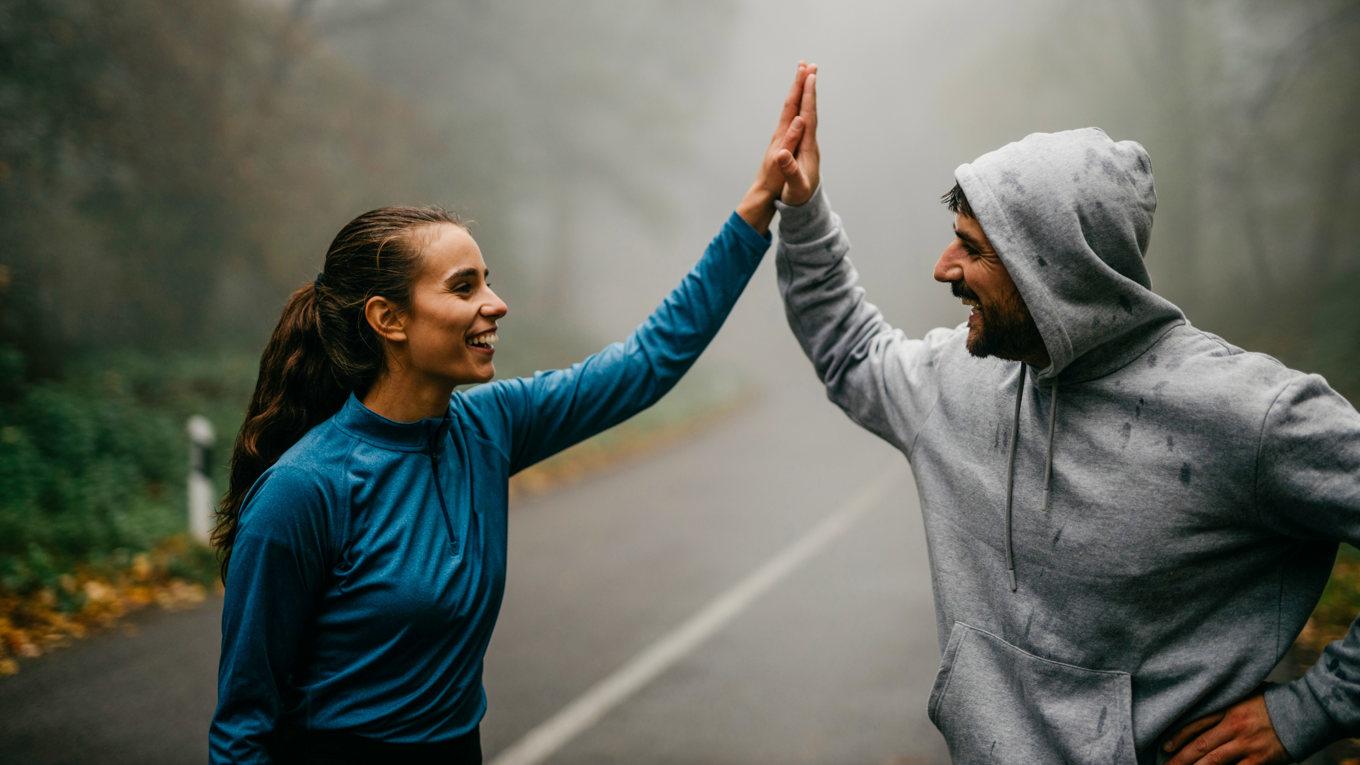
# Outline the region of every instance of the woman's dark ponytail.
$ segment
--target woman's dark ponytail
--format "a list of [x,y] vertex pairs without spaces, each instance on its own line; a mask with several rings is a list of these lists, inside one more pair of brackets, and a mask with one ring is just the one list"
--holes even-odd
[[416,229],[434,224],[464,225],[455,215],[437,208],[387,207],[365,213],[342,228],[328,250],[324,270],[315,281],[293,291],[262,355],[255,389],[231,456],[229,488],[221,502],[212,542],[220,550],[222,576],[225,581],[242,505],[254,482],[309,430],[337,412],[352,390],[363,394],[383,369],[384,355],[381,341],[368,325],[362,310],[370,297],[380,294],[404,309],[409,305],[410,286],[417,272],[420,242],[410,234]]

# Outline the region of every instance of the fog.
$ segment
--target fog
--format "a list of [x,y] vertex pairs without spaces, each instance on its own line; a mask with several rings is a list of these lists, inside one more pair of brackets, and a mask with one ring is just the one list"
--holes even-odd
[[[180,349],[219,345],[258,348],[288,291],[317,272],[329,237],[355,213],[384,203],[438,203],[469,216],[512,308],[506,347],[514,371],[564,362],[571,354],[536,359],[527,338],[560,331],[573,336],[572,353],[623,334],[641,318],[700,251],[750,181],[797,60],[819,63],[825,186],[855,243],[853,255],[874,300],[910,332],[962,318],[928,274],[950,222],[935,201],[952,183],[951,168],[1030,132],[1092,125],[1145,144],[1152,157],[1160,202],[1150,262],[1156,285],[1200,323],[1237,341],[1286,355],[1312,332],[1332,333],[1328,347],[1351,348],[1360,330],[1348,295],[1359,279],[1353,243],[1357,227],[1356,69],[1359,5],[1353,2],[1010,2],[841,4],[715,0],[692,3],[440,3],[423,0],[238,0],[206,14],[140,0],[113,17],[76,3],[6,3],[6,46],[14,51],[4,93],[3,176],[6,232],[3,339],[25,353],[30,371],[58,376],[69,355],[110,348]],[[717,355],[763,368],[788,351],[767,267],[758,276]],[[1239,310],[1242,295],[1281,306],[1274,328]],[[1334,353],[1286,359],[1303,366],[1337,364]]]
[[[573,6],[571,17],[544,22],[530,5],[512,6],[537,21],[517,57],[520,71],[550,71],[546,124],[511,125],[513,171],[528,176],[493,208],[466,186],[452,201],[504,236],[488,257],[504,256],[519,268],[504,289],[512,304],[550,305],[596,341],[621,337],[648,311],[690,263],[750,182],[794,66],[801,59],[818,63],[824,186],[854,241],[853,255],[871,299],[912,334],[963,319],[957,304],[928,275],[951,224],[937,197],[951,185],[953,167],[1028,133],[1096,125],[1117,139],[1140,140],[1152,155],[1160,203],[1149,262],[1156,288],[1181,304],[1193,321],[1246,345],[1266,334],[1275,353],[1315,341],[1310,332],[1341,333],[1340,346],[1353,348],[1360,335],[1354,311],[1335,322],[1316,318],[1341,298],[1298,297],[1299,285],[1326,279],[1354,295],[1358,153],[1348,135],[1356,110],[1357,6],[1344,3],[1055,3],[704,3],[686,7],[595,4]],[[768,263],[758,275],[714,354],[723,361],[780,374],[804,368],[785,330]],[[463,89],[490,90],[509,103],[527,98],[490,65],[467,76]],[[1243,298],[1275,302],[1283,317],[1265,330],[1236,310]],[[580,82],[593,73],[640,102],[620,108],[608,85]],[[507,323],[515,331],[543,315],[530,307]],[[382,71],[395,81],[436,76],[388,67]],[[459,33],[450,27],[429,34],[436,40]],[[445,147],[452,155],[471,149],[455,141]],[[440,53],[406,53],[438,62]]]

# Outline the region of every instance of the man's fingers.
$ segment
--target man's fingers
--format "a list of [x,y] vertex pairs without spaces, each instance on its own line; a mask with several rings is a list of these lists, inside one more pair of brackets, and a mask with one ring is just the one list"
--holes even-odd
[[781,144],[781,150],[786,151],[791,153],[797,150],[804,132],[805,126],[805,121],[799,116],[793,118],[784,135]]
[[799,115],[807,125],[802,140],[803,149],[815,146],[816,140],[817,115],[816,92],[816,66],[812,65],[804,80]]
[[776,163],[783,175],[786,183],[786,191],[782,196],[786,199],[805,199],[812,193],[808,186],[808,180],[805,176],[797,160],[789,150],[783,149],[776,156]]
[[782,132],[799,111],[803,93],[805,89],[804,81],[808,70],[805,62],[800,61],[798,65],[794,80],[786,97],[776,129],[772,140],[777,139]]
[[1171,752],[1181,748],[1186,742],[1203,731],[1215,725],[1224,718],[1226,712],[1219,712],[1198,719],[1184,726],[1169,737],[1164,745],[1164,751]]
[[[1215,724],[1184,745],[1168,763],[1168,765],[1191,765],[1198,763],[1211,753],[1228,743],[1233,741],[1236,733],[1228,726],[1220,724]],[[1222,715],[1219,715],[1220,723]]]
[[1244,756],[1248,754],[1248,748],[1239,740],[1231,740],[1213,749],[1198,759],[1190,761],[1198,765],[1228,765],[1232,763],[1239,763],[1243,761]]

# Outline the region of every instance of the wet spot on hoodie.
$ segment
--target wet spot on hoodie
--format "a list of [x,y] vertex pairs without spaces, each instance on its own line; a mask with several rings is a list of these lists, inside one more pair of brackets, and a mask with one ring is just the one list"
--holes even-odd
[[1132,427],[1130,422],[1126,422],[1122,424],[1121,433],[1121,448],[1126,448],[1131,437],[1131,431]]
[[1118,298],[1118,302],[1120,306],[1127,314],[1132,315],[1134,311],[1132,303],[1126,295],[1120,295]]
[[1154,394],[1160,394],[1163,388],[1164,388],[1169,384],[1169,380],[1164,380],[1157,383],[1153,386],[1153,390]]
[[1174,438],[1170,434],[1166,438],[1166,447],[1168,452],[1173,451],[1175,446]]
[[1147,359],[1147,363],[1149,367],[1156,367],[1158,363],[1158,356],[1154,353],[1148,355]]
[[1102,735],[1108,714],[1108,707],[1103,705],[1098,720],[1096,730],[1096,736],[1098,737]]
[[1192,477],[1192,471],[1190,463],[1186,462],[1182,464],[1179,475],[1179,478],[1182,484],[1187,486],[1191,483]]
[[1135,418],[1141,418],[1141,413],[1146,402],[1144,398],[1140,397],[1137,404],[1135,408]]
[[1020,182],[1018,173],[1011,171],[1006,171],[1001,174],[1001,183],[1006,186],[1013,188],[1018,194],[1024,194],[1026,190],[1024,185]]
[[1052,542],[1055,546],[1061,538],[1065,527],[1059,527],[1058,529],[1052,538]]
[[1037,262],[1040,267],[1045,267],[1048,265],[1046,260],[1041,256],[1037,256]]
[[1085,155],[1085,167],[1089,169],[1093,167],[1098,167],[1103,175],[1113,180],[1121,180],[1122,174],[1118,167],[1110,158],[1099,153],[1094,149],[1088,149]]

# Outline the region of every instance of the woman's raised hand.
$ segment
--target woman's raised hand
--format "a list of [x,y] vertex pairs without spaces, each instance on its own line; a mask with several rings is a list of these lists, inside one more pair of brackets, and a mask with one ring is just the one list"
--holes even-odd
[[[800,62],[794,81],[787,95],[777,124],[763,158],[755,180],[737,209],[738,214],[756,229],[763,233],[767,230],[774,213],[773,201],[788,194],[785,188],[790,174],[798,175],[800,171],[794,154],[803,152],[806,138],[808,96],[807,91],[808,83],[815,79],[816,66]],[[815,119],[815,103],[811,112]]]

